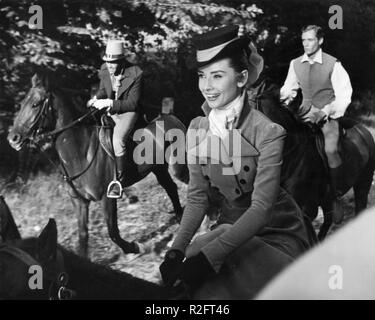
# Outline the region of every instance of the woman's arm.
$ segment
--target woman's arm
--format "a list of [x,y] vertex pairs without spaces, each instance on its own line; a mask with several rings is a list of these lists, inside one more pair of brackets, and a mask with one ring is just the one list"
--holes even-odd
[[[172,249],[177,249],[183,252],[200,226],[207,212],[209,207],[208,193],[209,183],[203,176],[201,165],[197,163],[198,159],[196,156],[191,154],[188,150],[187,154],[187,158],[189,173],[189,181],[187,197],[187,203],[183,215],[177,236],[172,246]],[[199,118],[193,119],[189,127],[188,132],[195,132],[198,128],[201,117],[197,117]],[[187,135],[187,149],[189,149],[195,140],[195,137]]]
[[258,161],[256,176],[254,182],[254,189],[252,193],[252,198],[251,205],[235,223],[230,228],[217,238],[204,247],[202,251],[207,257],[215,271],[218,272],[227,255],[250,239],[266,226],[271,217],[272,208],[278,196],[280,184],[280,176],[282,161],[282,154],[285,135],[285,131],[281,126],[272,123],[263,129],[261,142],[258,148],[260,153]]

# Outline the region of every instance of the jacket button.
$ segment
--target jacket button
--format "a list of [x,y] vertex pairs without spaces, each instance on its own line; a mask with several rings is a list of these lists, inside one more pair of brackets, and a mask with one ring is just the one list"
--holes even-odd
[[242,184],[246,184],[246,180],[244,179],[240,179],[240,183]]
[[236,187],[235,192],[238,194],[240,194],[240,190],[237,188]]
[[247,173],[250,169],[249,166],[245,165],[244,168],[244,169]]
[[204,178],[207,180],[209,180],[209,176],[205,175]]

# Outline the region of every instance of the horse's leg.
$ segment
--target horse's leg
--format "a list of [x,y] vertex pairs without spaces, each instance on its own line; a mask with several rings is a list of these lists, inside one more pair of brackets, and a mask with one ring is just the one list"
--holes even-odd
[[357,215],[363,210],[366,208],[368,199],[368,195],[370,190],[373,179],[374,171],[375,167],[373,163],[372,164],[372,160],[363,171],[356,182],[353,187],[354,191],[355,201],[355,214]]
[[168,171],[168,167],[164,165],[161,165],[156,167],[152,171],[155,175],[159,183],[166,191],[173,204],[174,212],[178,220],[179,219],[180,220],[182,216],[183,211],[179,198],[177,185],[176,184],[171,177]]
[[79,241],[78,254],[81,256],[87,257],[88,253],[88,236],[89,238],[88,229],[89,207],[90,202],[86,200],[78,198],[71,198],[73,203],[77,210],[78,225]]
[[132,253],[139,253],[139,245],[135,242],[128,242],[121,238],[119,228],[118,230],[117,211],[117,203],[115,199],[111,199],[104,196],[102,200],[102,204],[105,218],[109,235],[112,241],[118,245],[122,249],[125,254]]

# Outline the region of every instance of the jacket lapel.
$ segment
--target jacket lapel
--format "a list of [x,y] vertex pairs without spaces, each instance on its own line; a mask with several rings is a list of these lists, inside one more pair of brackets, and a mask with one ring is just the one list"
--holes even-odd
[[121,80],[120,79],[121,84],[118,90],[117,95],[118,100],[119,98],[130,86],[134,81],[134,79],[131,75],[128,69],[125,69],[124,76]]
[[109,72],[106,69],[104,80],[103,79],[105,89],[107,94],[108,99],[109,98],[112,98],[112,86]]
[[258,150],[243,135],[247,126],[251,126],[248,116],[251,110],[251,108],[246,95],[243,108],[239,117],[234,124],[234,130],[229,130],[229,133],[223,140],[215,135],[213,135],[209,129],[209,124],[208,115],[211,110],[205,101],[201,108],[207,117],[201,118],[198,129],[201,130],[199,134],[196,132],[192,132],[188,138],[189,143],[188,148],[189,155],[200,158],[199,163],[207,163],[207,159],[210,158],[212,162],[227,164],[239,161],[241,157],[258,156],[259,154]]

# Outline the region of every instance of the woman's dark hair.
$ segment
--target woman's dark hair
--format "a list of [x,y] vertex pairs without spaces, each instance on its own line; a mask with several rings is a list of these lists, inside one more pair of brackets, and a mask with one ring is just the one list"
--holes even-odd
[[228,56],[230,60],[230,65],[235,71],[239,73],[243,71],[244,70],[248,70],[249,74],[251,73],[253,68],[254,68],[249,62],[249,54],[252,52],[246,52],[248,51],[244,49],[242,50],[234,53]]

